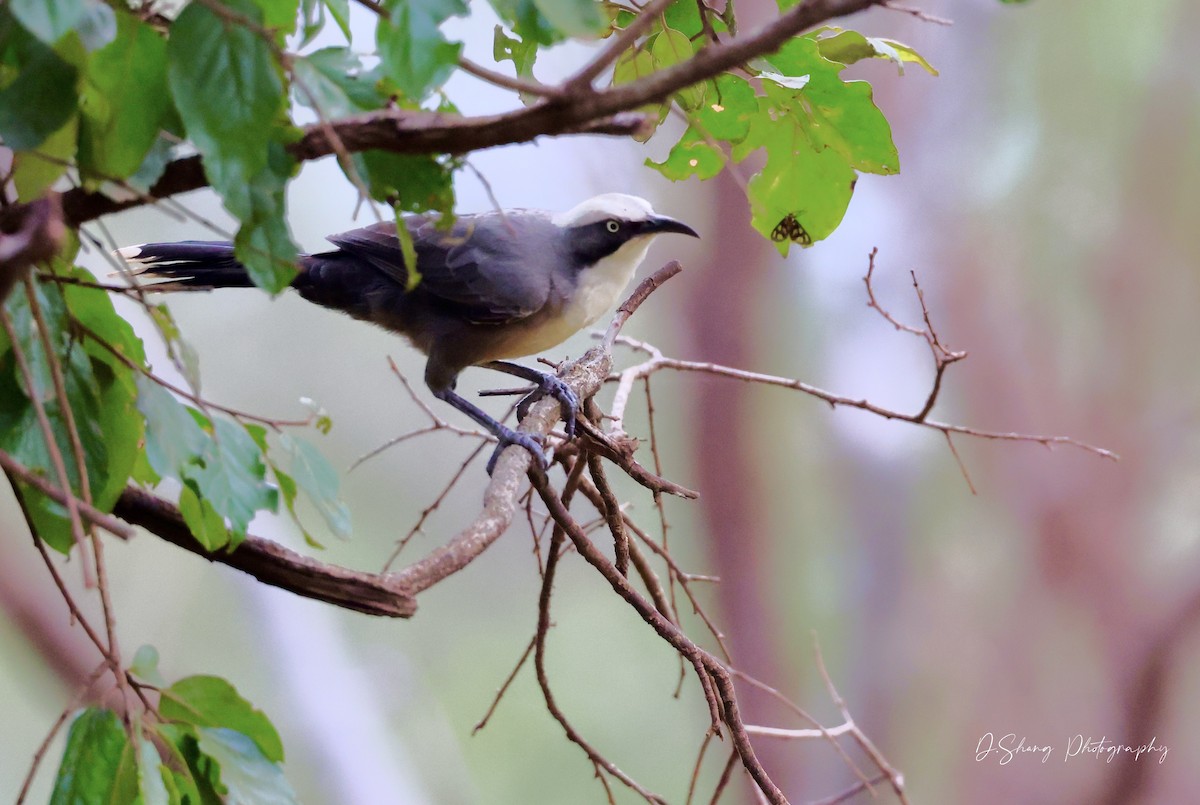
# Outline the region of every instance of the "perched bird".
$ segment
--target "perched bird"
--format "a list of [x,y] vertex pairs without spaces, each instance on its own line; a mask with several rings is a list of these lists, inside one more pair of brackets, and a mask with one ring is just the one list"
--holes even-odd
[[[427,356],[425,382],[435,396],[456,408],[495,435],[500,442],[487,467],[490,474],[501,451],[512,444],[526,448],[545,469],[549,463],[539,439],[505,426],[454,391],[458,374],[469,365],[486,366],[536,383],[535,396],[551,395],[560,402],[567,436],[573,436],[579,399],[560,378],[503,359],[525,356],[555,346],[611,309],[643,260],[654,235],[673,232],[698,237],[694,230],[675,219],[655,214],[648,201],[629,195],[604,193],[561,213],[518,209],[459,215],[449,228],[438,228],[438,216],[416,215],[404,218],[416,253],[417,282],[412,288],[394,223],[380,223],[327,237],[337,249],[298,257],[299,273],[290,285],[306,300],[399,333]],[[163,281],[146,287],[155,291],[253,286],[229,242],[185,241],[131,246],[118,251],[133,273]]]

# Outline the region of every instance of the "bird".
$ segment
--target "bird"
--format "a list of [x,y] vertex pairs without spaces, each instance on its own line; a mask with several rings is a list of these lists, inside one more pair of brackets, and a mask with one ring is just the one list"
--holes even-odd
[[[673,218],[656,214],[649,202],[632,194],[608,193],[589,198],[565,212],[525,209],[497,209],[457,216],[446,226],[438,213],[403,215],[416,257],[415,277],[405,262],[395,221],[382,222],[326,237],[335,249],[297,256],[298,272],[289,286],[306,300],[401,335],[427,357],[423,379],[430,392],[488,430],[499,442],[486,467],[490,476],[502,451],[515,444],[529,451],[543,471],[551,461],[539,437],[509,428],[455,391],[458,376],[466,367],[481,366],[513,375],[536,384],[522,405],[549,394],[559,402],[567,436],[573,438],[580,402],[572,389],[557,376],[509,361],[552,348],[593,323],[613,307],[641,264],[654,237],[670,232],[699,238],[695,229]],[[152,280],[144,289],[161,292],[254,286],[229,241],[183,241],[141,244],[116,250],[132,275]]]

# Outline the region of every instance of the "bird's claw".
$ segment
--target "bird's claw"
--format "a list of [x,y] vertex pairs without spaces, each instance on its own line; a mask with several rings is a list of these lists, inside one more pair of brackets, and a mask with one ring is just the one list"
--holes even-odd
[[568,439],[574,437],[576,430],[576,420],[580,405],[579,397],[568,384],[557,376],[549,374],[543,374],[537,388],[520,401],[517,408],[518,421],[523,419],[534,402],[548,395],[557,400],[561,404],[564,429]]
[[486,470],[489,476],[493,474],[494,469],[499,457],[504,450],[513,445],[522,447],[528,451],[541,470],[545,471],[549,469],[552,457],[552,453],[544,446],[542,439],[539,435],[503,428],[497,435],[498,443],[487,463]]

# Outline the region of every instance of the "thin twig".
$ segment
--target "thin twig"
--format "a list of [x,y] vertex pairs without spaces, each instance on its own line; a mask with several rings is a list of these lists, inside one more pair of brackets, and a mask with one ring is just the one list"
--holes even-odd
[[[22,464],[5,451],[0,450],[0,468],[65,507],[70,494],[48,482],[45,478]],[[116,536],[127,540],[132,538],[136,533],[134,529],[119,519],[77,499],[76,504],[82,518],[97,525]]]
[[[563,524],[556,521],[549,546],[538,606],[538,623],[535,638],[534,665],[547,710],[563,729],[568,739],[580,747],[595,766],[616,778],[649,802],[667,805],[664,799],[646,789],[596,750],[573,726],[558,707],[552,692],[545,666],[545,643],[550,627],[550,603],[556,569],[561,552],[560,548],[566,539]],[[559,510],[566,512],[566,504],[556,495],[550,494]],[[577,480],[586,462],[579,459],[574,466],[579,472],[572,473]],[[562,495],[569,499],[573,487],[569,481]],[[534,473],[545,483],[544,475],[534,469]]]
[[565,93],[563,88],[544,84],[539,82],[510,76],[487,68],[464,57],[460,57],[458,64],[459,68],[471,75],[493,85],[538,97],[553,99],[562,97]]
[[497,691],[491,703],[482,717],[473,728],[471,734],[474,735],[486,726],[497,708],[501,700],[511,685],[518,673],[527,661],[534,649],[537,639],[536,635],[531,638],[524,651],[512,670]]
[[52,742],[67,720],[86,698],[89,690],[108,668],[108,662],[102,662],[89,676],[72,697],[69,703],[62,711],[35,752],[29,769],[17,796],[16,805],[21,805],[25,802],[39,767],[49,749]]
[[590,62],[565,81],[562,86],[564,91],[575,92],[589,88],[591,84],[604,70],[618,59],[656,20],[674,0],[654,0],[642,9],[626,28],[613,36]]
[[[893,768],[887,760],[861,730],[855,727],[851,733],[860,746],[887,777],[902,805],[908,805],[903,776],[899,771]],[[814,631],[813,635],[814,653],[818,669],[825,683],[831,699],[839,709],[845,722],[851,726],[855,724],[846,704],[838,692],[826,668],[818,640]],[[864,780],[863,784],[870,790],[870,783]]]
[[951,26],[954,24],[952,20],[930,14],[920,9],[896,3],[891,0],[885,0],[882,4],[883,7],[889,10],[910,15],[922,21],[944,26]]
[[83,522],[80,514],[78,502],[73,493],[64,458],[59,448],[41,397],[40,391],[20,342],[10,314],[7,310],[0,310],[0,320],[7,335],[21,376],[25,383],[40,431],[61,489],[68,494],[66,501],[72,536],[82,558],[81,569],[86,587],[94,587],[95,581],[90,565],[86,560],[84,545],[85,539]]

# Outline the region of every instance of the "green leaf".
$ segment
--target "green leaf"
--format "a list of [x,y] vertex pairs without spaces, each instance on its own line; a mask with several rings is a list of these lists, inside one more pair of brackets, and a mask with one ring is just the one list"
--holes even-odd
[[379,56],[386,74],[411,101],[420,101],[432,89],[444,82],[455,68],[462,48],[461,43],[450,43],[438,28],[448,17],[465,15],[468,9],[464,0],[388,0],[383,4],[389,13],[388,18],[379,20],[376,30],[376,42]]
[[306,493],[333,533],[344,540],[351,535],[351,522],[349,509],[340,498],[340,480],[337,473],[315,446],[300,437],[285,435],[281,439],[281,444],[291,457],[289,474],[296,484]]
[[86,10],[84,0],[9,0],[8,4],[12,13],[24,28],[46,44],[53,45],[67,32],[74,29],[75,25],[81,20]]
[[[654,38],[650,51],[656,69],[664,69],[691,58],[693,54],[693,46],[687,35],[667,27]],[[693,110],[704,101],[704,83],[698,83],[679,90],[675,97],[685,110]]]
[[398,211],[413,212],[438,211],[444,214],[452,214],[454,202],[452,175],[459,163],[430,155],[410,155],[369,149],[354,156],[354,162],[361,176],[366,180],[373,198],[393,205]]
[[181,487],[178,504],[180,513],[193,536],[207,551],[214,551],[229,546],[232,551],[232,538],[221,516],[207,499],[202,499],[196,491],[193,483],[186,483]]
[[715,139],[738,143],[749,131],[751,118],[758,113],[758,102],[754,90],[744,78],[729,74],[723,74],[717,78],[706,94],[705,102],[697,109],[695,119],[701,129]]
[[174,396],[152,380],[140,375],[137,379],[137,407],[145,418],[146,454],[151,466],[158,475],[182,480],[189,466],[204,449],[209,437],[187,407],[177,401]]
[[[295,275],[294,259],[297,251],[286,226],[284,186],[296,167],[281,145],[283,130],[274,124],[283,117],[286,98],[279,67],[268,43],[244,26],[230,25],[199,2],[188,5],[174,22],[167,49],[169,84],[186,131],[203,157],[206,175],[228,208],[244,224],[235,239],[236,256],[247,268],[255,283],[274,293],[284,289]],[[229,10],[262,24],[262,11],[248,0],[222,0]]]
[[[764,143],[767,150],[767,162],[762,171],[751,179],[747,189],[752,211],[752,225],[765,236],[771,237],[782,222],[792,216],[806,234],[808,242],[821,240],[831,234],[844,217],[856,179],[856,173],[841,155],[830,149],[814,150],[799,125],[773,125],[765,136]],[[787,254],[789,240],[773,238],[782,253]]]
[[14,20],[6,8],[0,7],[0,83],[0,138],[7,147],[17,151],[33,149],[42,144],[49,136],[63,127],[75,112],[77,101],[75,88],[76,69],[57,55],[52,49],[32,36]]
[[170,799],[163,774],[165,770],[157,750],[151,741],[143,739],[139,743],[139,749],[137,763],[139,790],[142,805],[169,805]]
[[152,727],[159,740],[159,746],[167,751],[170,770],[169,776],[164,776],[164,781],[174,795],[171,802],[181,805],[226,805],[213,789],[212,780],[219,777],[219,770],[211,760],[199,753],[194,730],[190,725],[157,722]]
[[51,805],[87,805],[130,801],[127,781],[120,770],[130,746],[126,735],[116,714],[106,709],[93,707],[82,711],[73,721],[68,733],[66,745],[50,800]]
[[534,0],[489,0],[490,4],[497,15],[508,27],[524,41],[537,43],[542,46],[552,45],[563,40],[564,34],[546,18]]
[[[77,321],[135,362],[142,358],[141,345],[126,321],[117,316],[106,294],[95,289],[42,283],[35,290],[62,373],[67,400],[72,411],[94,504],[105,511],[111,508],[134,467],[143,428],[135,410],[136,388],[131,370],[89,336],[81,345],[76,341]],[[58,481],[31,399],[38,398],[45,408],[56,443],[64,456],[68,478],[77,495],[82,494],[66,418],[59,402],[37,325],[24,293],[12,294],[6,304],[22,349],[29,362],[34,383],[31,389],[20,375],[8,338],[0,337],[0,445],[28,467]],[[66,509],[33,489],[20,487],[37,534],[53,547],[66,553],[73,544]],[[54,271],[92,279],[88,272],[68,270],[64,264],[55,260]]]
[[[650,51],[644,48],[631,48],[624,51],[615,63],[612,82],[614,86],[633,82],[653,73],[656,68],[656,62]],[[635,135],[636,140],[644,142],[652,136],[658,124],[664,120],[669,110],[669,104],[648,104],[636,110],[657,117],[657,122],[645,132]]]
[[224,419],[210,420],[195,410],[178,402],[172,395],[148,379],[138,378],[138,408],[146,418],[146,454],[154,472],[181,481],[180,504],[181,513],[196,538],[210,551],[226,546],[232,537],[223,522],[227,517],[233,537],[243,537],[255,513],[260,510],[276,511],[278,507],[278,491],[266,482],[263,452],[252,433],[242,426]]
[[348,43],[352,41],[352,35],[349,23],[349,0],[322,0],[345,37]]
[[83,125],[80,134],[79,168],[100,178],[125,178],[138,170],[157,138],[171,104],[166,79],[166,42],[158,33],[131,14],[122,11],[117,17],[117,35],[111,43],[91,55],[80,94]]
[[346,47],[328,47],[306,56],[296,57],[292,63],[296,79],[296,98],[305,105],[318,108],[321,113],[330,118],[340,117],[382,107],[387,99],[385,94],[379,91],[377,77],[365,71],[358,56]]
[[15,152],[13,156],[14,164],[12,178],[17,191],[18,200],[24,202],[39,198],[65,173],[76,153],[79,118],[73,116],[65,125],[46,139],[36,150]]
[[707,142],[695,130],[689,129],[672,149],[666,160],[658,164],[648,159],[645,164],[656,169],[667,178],[677,182],[695,175],[704,180],[716,176],[724,167],[726,160],[725,155]]
[[187,466],[184,481],[193,481],[204,501],[229,521],[231,530],[238,536],[244,536],[250,521],[258,510],[276,511],[278,507],[278,491],[265,481],[266,468],[261,451],[253,439],[242,426],[224,419],[215,419],[212,423],[215,429],[214,438],[208,440],[198,462]]
[[225,728],[237,731],[248,738],[269,762],[283,762],[284,750],[278,733],[265,714],[243,698],[229,682],[217,676],[197,675],[184,678],[162,691],[158,710],[164,719],[198,728]]
[[290,33],[295,29],[299,8],[299,0],[253,0],[262,12],[262,24],[269,29],[278,29],[282,34]]
[[[534,81],[533,69],[539,50],[539,45],[535,39],[514,38],[507,35],[502,25],[496,25],[494,29],[493,44],[493,58],[498,64],[503,61],[511,61],[518,77]],[[521,92],[520,97],[523,103],[530,106],[541,99],[531,93]]]
[[278,293],[287,288],[297,274],[296,259],[298,249],[292,239],[286,220],[286,184],[296,170],[296,163],[280,142],[267,143],[268,164],[252,177],[248,184],[233,190],[226,197],[226,204],[231,203],[240,210],[243,223],[234,240],[235,256],[245,266],[256,285],[272,293]]
[[533,0],[534,5],[549,24],[562,33],[571,37],[593,37],[606,27],[606,21],[600,10],[600,5],[594,0]]
[[197,735],[199,750],[220,766],[220,785],[229,802],[248,805],[295,805],[298,801],[280,766],[263,755],[260,746],[240,732],[224,728],[198,728]]
[[868,37],[854,31],[830,28],[818,33],[823,34],[829,31],[838,31],[832,36],[821,36],[817,38],[810,34],[808,38],[816,38],[822,57],[848,65],[867,58],[887,58],[897,64],[899,72],[903,75],[903,65],[907,62],[917,63],[932,75],[938,75],[938,71],[922,56],[909,46],[894,40]]

